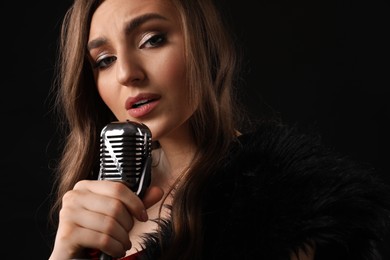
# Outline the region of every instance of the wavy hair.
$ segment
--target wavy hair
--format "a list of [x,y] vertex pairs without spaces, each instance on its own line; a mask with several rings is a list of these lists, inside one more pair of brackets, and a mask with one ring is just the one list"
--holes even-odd
[[[196,259],[196,252],[200,252],[202,239],[200,204],[202,189],[234,139],[243,117],[242,109],[235,102],[235,81],[238,77],[240,63],[237,54],[237,49],[228,26],[222,18],[212,0],[166,0],[172,2],[180,16],[184,36],[187,79],[190,100],[199,104],[190,119],[191,131],[198,148],[195,158],[186,172],[175,187],[171,213],[173,233],[171,247],[163,249],[167,259]],[[57,196],[52,208],[52,216],[56,215],[61,207],[62,196],[80,180],[96,178],[99,152],[99,134],[103,126],[116,118],[101,99],[97,91],[86,48],[92,15],[103,0],[75,0],[64,16],[60,37],[54,86],[56,95],[55,104],[59,117],[59,128],[64,136],[63,151],[58,165],[55,185]]]

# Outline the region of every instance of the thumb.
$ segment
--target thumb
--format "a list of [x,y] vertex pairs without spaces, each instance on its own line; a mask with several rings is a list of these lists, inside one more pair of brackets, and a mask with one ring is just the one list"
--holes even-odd
[[152,186],[147,189],[143,198],[144,199],[142,199],[146,209],[152,206],[162,199],[164,192],[160,187],[156,186]]

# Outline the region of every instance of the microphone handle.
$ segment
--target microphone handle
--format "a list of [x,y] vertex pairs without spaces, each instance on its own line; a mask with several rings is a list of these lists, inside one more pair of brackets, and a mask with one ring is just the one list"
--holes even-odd
[[114,259],[110,256],[104,253],[101,253],[100,258],[99,256],[99,260],[111,260]]

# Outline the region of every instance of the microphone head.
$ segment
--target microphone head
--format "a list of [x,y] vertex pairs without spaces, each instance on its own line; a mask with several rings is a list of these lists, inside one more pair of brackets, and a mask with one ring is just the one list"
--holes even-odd
[[151,159],[152,141],[151,132],[148,127],[144,124],[127,120],[123,122],[118,121],[109,123],[102,129],[100,137],[100,167],[98,179],[105,180],[120,181],[124,183],[141,198],[145,190],[150,185],[151,177]]

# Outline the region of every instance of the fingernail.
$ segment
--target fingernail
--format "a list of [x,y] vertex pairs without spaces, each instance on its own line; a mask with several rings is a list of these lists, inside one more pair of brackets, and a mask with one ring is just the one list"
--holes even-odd
[[141,215],[141,219],[144,223],[145,222],[148,220],[148,215],[146,211],[147,210],[142,210]]

